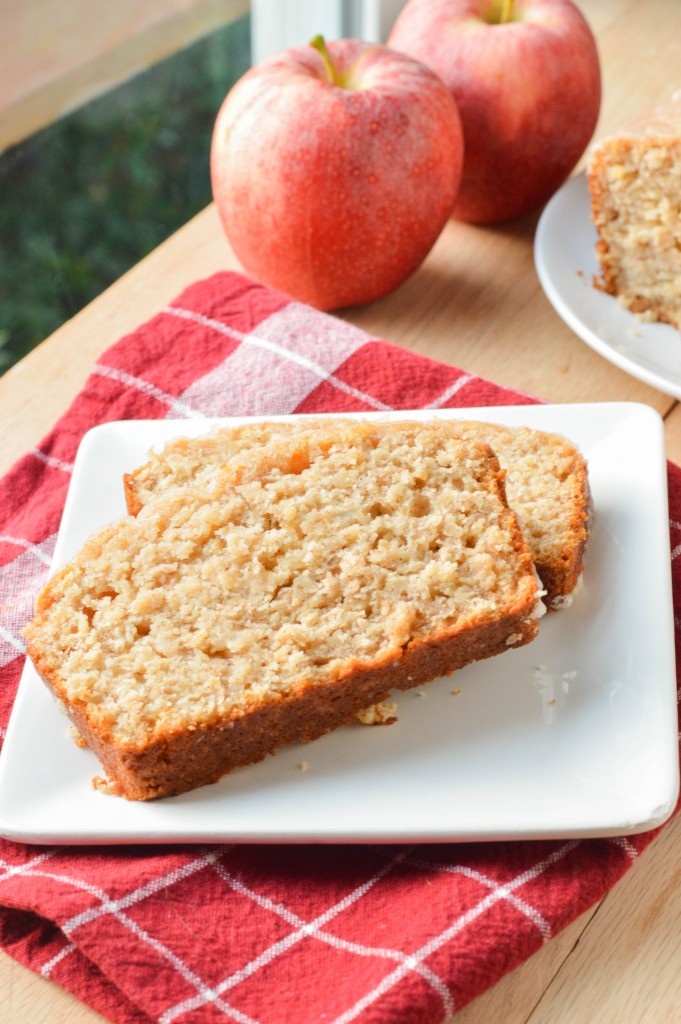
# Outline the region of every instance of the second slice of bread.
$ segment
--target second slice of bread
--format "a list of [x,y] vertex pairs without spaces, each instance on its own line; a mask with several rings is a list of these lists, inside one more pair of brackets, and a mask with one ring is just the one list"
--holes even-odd
[[[557,435],[524,427],[512,428],[479,421],[451,420],[451,427],[461,437],[490,444],[506,474],[505,486],[509,503],[518,516],[545,591],[544,601],[549,609],[568,604],[581,578],[587,534],[589,500],[586,462],[574,445]],[[223,464],[277,438],[309,430],[316,423],[319,428],[334,421],[302,417],[291,421],[259,422],[219,430],[209,435],[193,439],[179,438],[167,444],[160,453],[153,454],[147,462],[125,478],[126,503],[131,514],[136,515],[144,505],[175,487],[208,481]]]
[[466,439],[486,442],[492,447],[506,473],[505,483],[508,502],[516,513],[529,546],[536,568],[546,592],[544,600],[548,608],[555,609],[569,604],[581,580],[590,512],[590,503],[586,460],[574,445],[561,436],[524,427],[513,428],[475,421],[457,421],[454,426],[459,436]]
[[537,631],[538,586],[528,548],[506,501],[499,463],[488,446],[458,439],[451,426],[346,424],[282,438],[215,472],[207,481],[170,492],[139,513],[99,531],[72,562],[56,573],[39,598],[36,615],[26,632],[30,657],[105,768],[115,792],[136,800],[181,792],[215,780],[234,767],[255,762],[282,745],[310,740],[346,722],[394,688],[409,688],[532,640]]

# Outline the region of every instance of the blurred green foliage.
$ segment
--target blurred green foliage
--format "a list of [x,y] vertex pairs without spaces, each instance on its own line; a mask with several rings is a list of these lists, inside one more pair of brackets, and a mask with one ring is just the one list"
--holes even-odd
[[250,65],[249,19],[245,17],[198,42],[0,155],[0,373],[7,369],[201,209],[210,202],[209,155],[211,134],[217,111],[229,88]]

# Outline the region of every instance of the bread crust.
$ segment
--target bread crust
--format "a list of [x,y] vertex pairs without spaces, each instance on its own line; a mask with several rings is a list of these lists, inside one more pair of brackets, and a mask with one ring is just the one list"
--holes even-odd
[[139,514],[143,507],[138,495],[135,472],[123,475],[123,480],[124,494],[127,510],[130,515],[135,516]]
[[[389,690],[408,690],[450,674],[474,660],[485,659],[530,642],[537,635],[539,619],[528,617],[527,602],[514,613],[452,635],[443,634],[431,641],[408,644],[399,657],[389,657],[373,664],[354,663],[335,680],[316,685],[313,680],[302,681],[294,691],[232,720],[207,721],[193,731],[177,731],[138,749],[108,743],[92,726],[78,703],[64,701],[65,711],[89,747],[94,751],[112,782],[108,791],[131,800],[143,801],[174,795],[215,782],[232,770],[260,761],[282,747],[312,741],[339,727],[353,723],[357,712],[384,699]],[[28,653],[45,684],[60,701],[65,696],[57,674],[41,651],[30,645]]]

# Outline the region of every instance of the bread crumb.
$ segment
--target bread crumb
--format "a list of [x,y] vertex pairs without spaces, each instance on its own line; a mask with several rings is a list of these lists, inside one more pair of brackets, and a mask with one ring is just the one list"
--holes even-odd
[[309,763],[307,761],[303,761],[299,763],[298,768],[301,772],[305,772],[308,771],[309,767]]
[[97,775],[92,780],[92,789],[93,789],[106,795],[115,795],[115,790],[111,783],[105,778],[103,776]]
[[452,690],[451,693],[453,695],[460,695],[462,691],[459,689],[454,689],[456,690]]
[[397,703],[380,702],[365,709],[357,713],[356,717],[362,724],[369,725],[387,725],[392,724],[397,721]]
[[70,725],[68,731],[69,736],[80,749],[87,748],[87,744],[78,730],[74,725]]

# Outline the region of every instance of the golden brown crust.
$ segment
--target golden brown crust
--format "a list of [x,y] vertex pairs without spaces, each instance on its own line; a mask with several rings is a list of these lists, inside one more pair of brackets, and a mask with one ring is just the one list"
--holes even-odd
[[[350,667],[342,677],[318,687],[311,681],[301,683],[297,692],[274,700],[232,721],[209,722],[193,731],[176,732],[139,750],[111,746],[92,726],[78,704],[66,703],[66,712],[89,747],[94,751],[112,782],[110,792],[132,800],[147,800],[178,794],[219,780],[226,773],[259,761],[283,746],[309,742],[341,726],[352,723],[359,711],[382,700],[388,690],[407,690],[445,676],[475,660],[485,659],[527,643],[537,635],[539,619],[528,619],[526,606],[519,611],[461,634],[440,637],[432,642],[407,646],[401,657],[384,660],[380,665]],[[45,683],[60,700],[64,695],[53,670],[39,651],[29,647],[29,655]]]
[[573,470],[575,493],[570,515],[570,522],[562,557],[549,562],[544,562],[536,568],[543,585],[547,592],[545,602],[549,610],[555,610],[563,604],[565,598],[574,593],[583,574],[584,556],[589,533],[590,501],[586,463],[581,456],[577,456]]
[[143,506],[139,499],[136,484],[136,474],[138,471],[132,473],[123,475],[124,494],[128,513],[133,516],[137,516],[142,509]]
[[593,283],[598,289],[617,297],[618,291],[616,268],[610,257],[610,247],[605,236],[604,226],[608,219],[605,208],[605,189],[604,185],[605,171],[604,149],[596,149],[593,154],[587,172],[587,179],[591,201],[591,217],[598,233],[598,238],[595,246],[595,250],[599,263],[600,275],[594,277]]

